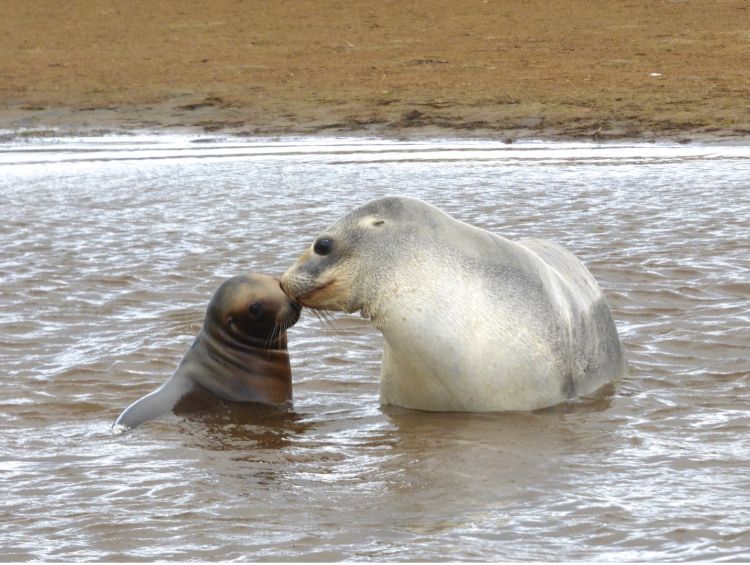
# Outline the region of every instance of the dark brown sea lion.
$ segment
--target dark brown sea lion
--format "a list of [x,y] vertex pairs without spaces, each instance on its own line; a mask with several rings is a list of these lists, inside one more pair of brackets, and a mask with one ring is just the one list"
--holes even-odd
[[173,374],[161,387],[130,405],[118,418],[112,428],[119,433],[133,428],[148,420],[170,412],[190,393],[207,391],[221,399],[236,402],[250,402],[271,405],[284,405],[292,400],[291,372],[287,346],[286,330],[297,322],[302,308],[284,294],[277,279],[266,275],[254,274],[249,276],[238,276],[227,280],[217,290],[209,303],[202,329]]

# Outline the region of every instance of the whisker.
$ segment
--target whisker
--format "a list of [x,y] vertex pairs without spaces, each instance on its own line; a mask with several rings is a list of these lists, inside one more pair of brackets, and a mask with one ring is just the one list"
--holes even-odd
[[324,315],[326,318],[331,329],[335,331],[339,331],[339,328],[336,327],[336,319],[334,315],[334,314],[329,311],[325,311]]
[[272,330],[267,339],[266,344],[266,349],[270,358],[271,345],[273,345],[277,338],[281,329],[278,323],[279,322],[275,322]]
[[272,343],[276,342],[279,338],[283,330],[282,326],[277,323],[276,323],[274,327],[273,338]]
[[320,311],[314,308],[309,308],[309,309],[323,326],[325,330],[326,329],[324,321],[321,316]]
[[330,331],[335,331],[335,328],[330,317],[329,313],[323,310],[315,308],[310,308],[310,309],[318,319],[325,330]]

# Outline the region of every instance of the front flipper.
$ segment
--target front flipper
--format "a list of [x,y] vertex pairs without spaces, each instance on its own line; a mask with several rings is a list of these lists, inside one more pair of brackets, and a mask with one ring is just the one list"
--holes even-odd
[[194,384],[178,369],[161,387],[136,401],[123,411],[112,426],[113,433],[123,433],[132,429],[146,421],[171,412],[173,408],[181,398],[193,389]]

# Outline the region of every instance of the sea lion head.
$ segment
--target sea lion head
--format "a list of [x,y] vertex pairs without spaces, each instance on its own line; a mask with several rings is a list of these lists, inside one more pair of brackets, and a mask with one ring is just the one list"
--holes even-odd
[[375,300],[384,295],[380,290],[392,280],[394,269],[402,273],[409,270],[403,267],[415,253],[420,253],[419,239],[429,238],[430,223],[424,221],[438,209],[414,199],[401,197],[390,197],[374,200],[353,210],[318,236],[292,266],[282,276],[281,287],[292,300],[311,308],[354,312],[360,310],[367,316]]
[[233,343],[248,345],[261,345],[267,348],[276,349],[286,347],[286,330],[295,324],[300,317],[301,307],[283,292],[277,279],[263,274],[254,274],[233,277],[227,280],[217,289],[208,306],[203,331]]

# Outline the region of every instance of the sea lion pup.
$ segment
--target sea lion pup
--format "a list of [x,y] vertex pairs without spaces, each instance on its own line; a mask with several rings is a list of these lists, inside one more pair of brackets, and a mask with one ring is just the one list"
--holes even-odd
[[609,308],[594,278],[576,257],[555,243],[540,239],[509,240],[457,220],[425,202],[400,196],[375,200],[354,210],[323,232],[282,277],[282,287],[289,297],[306,307],[362,313],[385,335],[380,389],[381,403],[432,411],[485,411],[530,410],[546,407],[593,391],[626,373],[626,361]]
[[191,392],[203,389],[224,400],[279,405],[290,402],[292,397],[291,372],[287,346],[286,330],[295,324],[299,318],[301,307],[283,293],[277,279],[266,275],[255,274],[230,278],[221,285],[210,300],[202,329],[170,378],[161,387],[130,405],[117,419],[112,428],[119,433],[133,428],[144,422],[169,412]]

